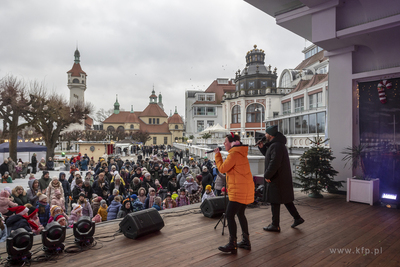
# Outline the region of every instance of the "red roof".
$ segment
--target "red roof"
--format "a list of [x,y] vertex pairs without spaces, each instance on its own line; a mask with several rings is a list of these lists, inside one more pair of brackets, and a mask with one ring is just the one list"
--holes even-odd
[[[222,96],[223,96],[225,92],[234,92],[236,89],[235,83],[234,85],[231,80],[230,82],[229,80],[229,84],[218,84],[217,80],[214,80],[210,85],[205,91],[205,93],[215,93],[215,101],[208,101],[205,103],[203,104],[221,104]],[[194,103],[196,104],[200,104],[200,100],[199,103]],[[203,102],[202,100],[201,103]]]
[[93,124],[93,119],[90,117],[88,115],[85,121],[85,124],[92,126]]
[[168,123],[171,124],[183,124],[183,121],[180,115],[176,113],[174,113],[173,116],[172,115],[169,119],[168,117]]
[[298,92],[306,88],[308,88],[318,84],[324,82],[328,80],[328,74],[316,74],[309,80],[300,80],[296,87],[288,94],[294,94],[292,93]]
[[104,119],[103,123],[110,123],[108,124],[117,123],[140,123],[138,122],[142,121],[137,118],[140,116],[141,112],[136,112],[132,113],[129,111],[120,111],[119,114],[113,114],[105,120]]
[[140,117],[167,117],[168,119],[168,116],[160,107],[157,103],[150,103],[140,115]]
[[74,63],[74,64],[71,70],[66,73],[71,73],[71,76],[76,77],[80,77],[80,74],[85,74],[86,76],[86,74],[82,69],[79,63]]

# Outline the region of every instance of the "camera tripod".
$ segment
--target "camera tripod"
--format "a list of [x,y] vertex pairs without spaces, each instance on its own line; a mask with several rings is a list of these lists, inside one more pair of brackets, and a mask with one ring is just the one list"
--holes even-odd
[[215,226],[214,229],[216,229],[219,223],[222,222],[222,235],[224,235],[224,228],[227,227],[226,220],[226,210],[227,202],[226,204],[227,196],[226,181],[224,185],[224,186],[226,190],[225,192],[224,199],[224,212],[221,216],[219,220]]

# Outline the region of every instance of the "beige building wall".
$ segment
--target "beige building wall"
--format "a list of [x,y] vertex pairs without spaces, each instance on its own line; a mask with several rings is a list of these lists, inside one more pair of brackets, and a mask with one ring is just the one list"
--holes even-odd
[[159,124],[161,124],[165,122],[166,123],[168,123],[168,118],[163,117],[143,117],[141,116],[140,118],[144,123],[149,124],[148,121],[149,123],[149,118],[151,118],[153,121],[153,118],[157,120],[158,118],[159,120]]
[[[100,157],[104,155],[107,152],[106,147],[107,149],[107,144],[97,143],[76,143],[79,144],[79,151],[82,155],[87,154],[89,158],[93,157],[95,161]],[[96,149],[92,152],[89,148],[93,146]]]
[[[146,144],[146,145],[172,145],[172,135],[168,134],[150,134],[151,140],[147,141]],[[153,138],[155,137],[157,138],[156,143],[156,144],[153,143]],[[167,137],[167,144],[164,143],[164,138]]]

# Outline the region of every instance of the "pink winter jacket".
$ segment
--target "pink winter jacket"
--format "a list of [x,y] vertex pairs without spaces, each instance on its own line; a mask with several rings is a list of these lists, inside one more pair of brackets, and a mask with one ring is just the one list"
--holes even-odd
[[3,215],[8,212],[8,208],[10,207],[14,207],[18,206],[18,204],[11,201],[11,200],[9,197],[10,195],[8,191],[4,190],[1,192],[0,193],[0,211]]
[[58,198],[54,195],[51,201],[51,206],[52,206],[56,205],[60,207],[64,210],[65,210],[65,199],[63,198],[58,199]]

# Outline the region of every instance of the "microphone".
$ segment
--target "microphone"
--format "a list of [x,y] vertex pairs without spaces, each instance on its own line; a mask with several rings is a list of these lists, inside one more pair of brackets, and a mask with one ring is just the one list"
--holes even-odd
[[[213,151],[215,150],[210,150],[205,152],[206,154],[211,153],[215,152]],[[219,151],[220,151],[223,149],[220,147],[218,147]]]
[[267,140],[265,136],[264,136],[258,141],[257,142],[254,146],[257,146],[261,143],[265,142]]

